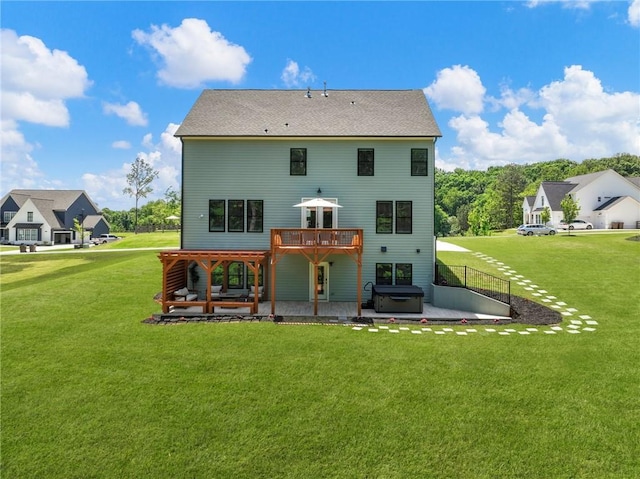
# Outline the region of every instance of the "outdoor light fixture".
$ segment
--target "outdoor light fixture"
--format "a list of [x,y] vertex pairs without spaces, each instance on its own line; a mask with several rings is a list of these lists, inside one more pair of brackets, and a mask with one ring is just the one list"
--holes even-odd
[[420,249],[416,249],[416,253],[418,253],[419,254],[421,250]]
[[202,219],[204,218],[204,214],[200,214],[199,218],[200,216],[200,219]]
[[387,252],[387,247],[385,246],[381,246],[380,251],[383,252]]
[[317,194],[320,195],[322,194],[322,191],[320,187],[319,187],[317,191]]

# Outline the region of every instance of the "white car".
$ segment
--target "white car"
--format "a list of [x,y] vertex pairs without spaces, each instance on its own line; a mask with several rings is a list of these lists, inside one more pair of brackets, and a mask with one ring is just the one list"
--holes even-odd
[[92,239],[92,243],[97,244],[105,244],[111,242],[116,241],[120,239],[121,238],[117,236],[112,234],[102,234],[98,237]]
[[526,224],[518,227],[517,234],[522,235],[530,236],[537,235],[556,235],[556,230],[552,227],[542,224]]
[[558,227],[563,230],[570,229],[568,230],[580,229],[584,229],[589,230],[593,228],[593,224],[589,222],[582,220],[575,220],[568,225],[564,220],[560,222]]

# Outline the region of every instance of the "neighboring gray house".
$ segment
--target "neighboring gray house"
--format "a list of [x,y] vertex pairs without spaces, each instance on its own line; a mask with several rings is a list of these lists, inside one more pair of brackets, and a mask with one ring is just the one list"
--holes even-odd
[[565,195],[570,195],[577,202],[580,207],[578,218],[592,223],[595,229],[607,229],[622,224],[625,229],[637,228],[637,224],[640,220],[640,178],[624,178],[612,169],[568,178],[564,181],[546,181],[541,184],[535,197],[526,197],[523,201],[523,223],[541,223],[540,216],[545,207],[549,207],[551,214],[550,224],[557,226],[563,218],[563,213],[560,204]]
[[109,232],[109,224],[84,190],[36,190],[14,189],[4,196],[0,202],[0,239],[1,243],[22,244],[45,244],[49,245],[79,243],[83,240],[74,229],[74,218],[81,222],[87,237],[94,236]]
[[[198,292],[196,304],[213,311],[209,290],[219,283],[223,291],[250,289],[256,276],[266,295],[274,300],[315,301],[356,301],[360,301],[369,284],[417,285],[424,290],[426,303],[432,301],[434,261],[434,176],[435,142],[441,134],[422,90],[331,90],[327,91],[283,90],[204,90],[175,134],[182,142],[182,217],[181,250],[160,255],[163,263],[163,310],[175,304],[174,290],[185,284],[188,264],[197,264],[198,281],[187,280],[190,287]],[[294,206],[319,197],[326,201],[322,206]]]

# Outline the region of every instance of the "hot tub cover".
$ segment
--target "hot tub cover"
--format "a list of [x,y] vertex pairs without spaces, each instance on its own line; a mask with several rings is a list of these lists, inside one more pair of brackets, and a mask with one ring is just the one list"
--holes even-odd
[[420,287],[413,285],[373,285],[372,290],[373,295],[380,295],[407,296],[417,296],[424,297],[424,291]]

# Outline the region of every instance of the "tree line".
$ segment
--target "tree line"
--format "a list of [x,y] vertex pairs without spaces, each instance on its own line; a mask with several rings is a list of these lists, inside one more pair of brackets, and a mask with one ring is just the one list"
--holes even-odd
[[[491,167],[486,171],[456,169],[451,172],[435,169],[435,231],[438,236],[463,235],[487,235],[490,231],[513,228],[522,222],[522,203],[525,196],[534,196],[543,181],[562,181],[570,177],[611,169],[625,177],[640,177],[640,156],[622,153],[611,157],[596,159],[587,159],[579,163],[568,159],[561,159],[524,165],[510,164],[505,166]],[[103,212],[113,231],[124,232],[163,228],[177,223],[166,218],[172,216],[181,216],[181,194],[169,188],[162,199],[152,201],[138,208],[138,200],[153,191],[151,185],[158,173],[142,160],[138,158],[131,168],[131,172],[127,177],[128,187],[122,192],[135,198],[135,207],[130,210],[114,211],[104,207]]]

